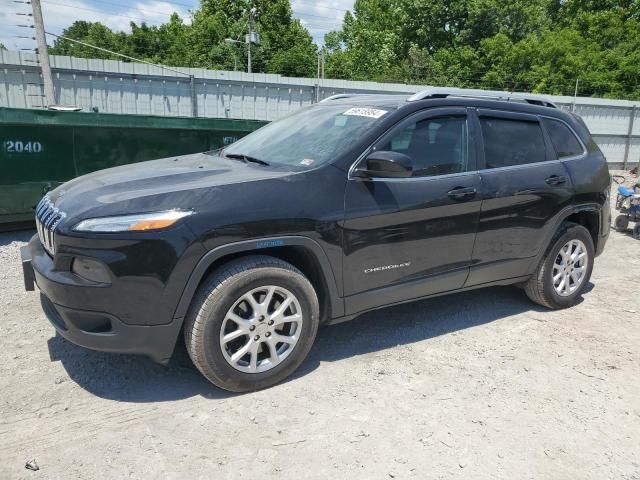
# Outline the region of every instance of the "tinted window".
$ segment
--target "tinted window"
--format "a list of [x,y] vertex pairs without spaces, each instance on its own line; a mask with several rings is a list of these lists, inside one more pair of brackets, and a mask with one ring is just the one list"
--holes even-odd
[[495,168],[546,161],[546,151],[543,133],[540,125],[537,121],[531,122],[527,121],[488,117],[480,117],[484,142],[486,168]]
[[426,119],[411,123],[397,131],[391,138],[382,145],[376,146],[377,150],[392,151],[405,154],[411,157],[413,161],[414,176],[429,176],[461,172],[465,170],[467,154],[467,126],[466,117],[461,116],[457,117],[446,117]]
[[555,150],[558,158],[568,157],[580,155],[583,153],[583,149],[580,143],[573,133],[563,122],[549,119],[543,119],[543,122],[548,132]]

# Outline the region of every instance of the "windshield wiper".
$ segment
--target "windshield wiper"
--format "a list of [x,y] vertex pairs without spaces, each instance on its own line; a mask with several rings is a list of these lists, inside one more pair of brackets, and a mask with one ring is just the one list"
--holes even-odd
[[262,165],[267,166],[271,165],[269,163],[263,160],[257,158],[242,154],[226,153],[224,153],[224,156],[231,159],[235,159],[242,160],[246,162],[256,163]]

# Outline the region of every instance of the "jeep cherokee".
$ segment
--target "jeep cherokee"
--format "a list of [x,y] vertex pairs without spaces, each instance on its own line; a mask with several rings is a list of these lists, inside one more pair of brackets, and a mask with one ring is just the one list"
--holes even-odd
[[97,350],[144,354],[166,365],[181,335],[194,365],[215,385],[236,392],[265,388],[283,380],[301,364],[312,346],[319,325],[340,322],[370,310],[432,296],[494,285],[521,285],[531,300],[552,309],[574,306],[589,281],[595,257],[602,251],[609,233],[609,174],[606,161],[580,117],[561,110],[543,97],[452,89],[429,89],[409,97],[394,95],[337,95],[274,122],[220,150],[118,167],[75,178],[46,195],[35,209],[37,233],[21,252],[26,290],[39,286],[43,310],[59,334],[75,344]]

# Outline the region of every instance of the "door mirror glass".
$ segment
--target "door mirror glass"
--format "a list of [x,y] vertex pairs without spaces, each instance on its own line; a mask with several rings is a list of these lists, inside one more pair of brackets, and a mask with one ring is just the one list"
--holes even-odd
[[390,151],[374,151],[367,156],[354,172],[355,176],[368,178],[369,177],[377,177],[396,178],[411,177],[413,172],[412,159],[407,155],[401,153]]

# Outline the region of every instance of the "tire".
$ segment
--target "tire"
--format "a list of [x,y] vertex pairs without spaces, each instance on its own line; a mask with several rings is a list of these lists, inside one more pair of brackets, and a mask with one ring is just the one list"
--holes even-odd
[[618,232],[626,232],[628,228],[629,223],[629,219],[627,215],[619,215],[615,218],[614,227]]
[[[278,383],[293,373],[306,357],[314,341],[319,326],[319,302],[314,288],[305,276],[292,265],[277,258],[266,256],[250,256],[229,262],[210,275],[199,287],[185,320],[184,336],[187,350],[194,364],[207,379],[220,388],[234,392],[246,392],[266,388]],[[278,316],[277,309],[285,303],[290,298],[288,305]],[[239,356],[248,348],[247,353],[235,360],[234,353]],[[237,334],[241,335],[231,340],[226,339]],[[276,344],[277,339],[287,340]]]
[[637,223],[634,227],[632,233],[634,239],[640,239],[640,223]]
[[[551,309],[559,309],[571,307],[576,303],[589,281],[592,272],[594,259],[594,244],[590,233],[585,227],[571,222],[564,222],[552,240],[548,249],[531,278],[525,285],[525,291],[528,297],[534,302]],[[554,282],[554,269],[564,267],[556,267],[556,261],[561,262],[567,252],[562,255],[561,250],[567,246],[571,242],[582,245],[587,255],[584,261],[584,268],[578,284],[570,277],[569,286],[572,282],[576,289],[572,291],[570,285],[561,295],[556,288],[564,288],[561,278],[558,282]],[[579,270],[582,263],[568,261],[572,266],[579,265],[575,270]],[[564,270],[556,270],[556,275]]]

